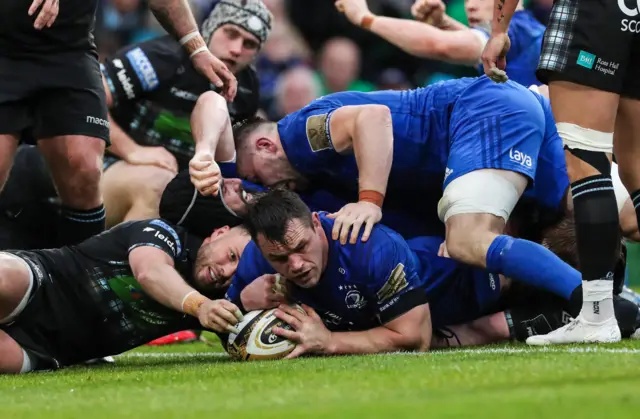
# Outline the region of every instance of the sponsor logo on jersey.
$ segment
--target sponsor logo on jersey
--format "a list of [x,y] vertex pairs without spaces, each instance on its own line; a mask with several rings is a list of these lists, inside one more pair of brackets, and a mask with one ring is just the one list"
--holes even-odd
[[143,90],[148,91],[155,89],[160,84],[155,70],[147,56],[138,46],[125,54],[129,60],[141,83]]
[[512,148],[509,152],[509,157],[511,161],[512,161],[528,168],[532,168],[532,161],[531,157],[524,153],[520,151],[516,150]]
[[176,256],[181,254],[182,249],[179,237],[175,229],[162,220],[154,220],[148,223],[154,225],[160,227],[166,231],[168,235],[163,234],[159,231],[154,232],[154,236],[164,242],[169,246]]
[[153,228],[149,227],[145,227],[143,230],[143,232],[148,232],[157,231]]
[[[135,99],[134,87],[129,76],[120,59],[114,59],[112,62],[117,71],[116,75],[124,91],[127,98],[130,99]],[[114,90],[110,84],[110,88],[113,92]],[[110,78],[107,79],[110,81]]]
[[385,283],[382,287],[377,293],[378,301],[383,302],[393,297],[408,286],[408,282],[406,279],[405,266],[400,262],[393,270]]
[[584,51],[580,50],[576,63],[576,64],[586,68],[591,70],[595,62],[595,55]]
[[92,124],[103,126],[107,128],[110,126],[109,121],[106,120],[101,118],[90,116],[86,116],[86,122]]
[[[618,0],[618,6],[621,12],[625,15],[629,17],[637,17],[640,13],[640,2],[639,0]],[[640,25],[639,27],[640,20],[622,19],[621,22],[621,31],[626,32],[636,33],[640,33]],[[627,3],[631,3],[636,7],[631,8],[627,7]]]
[[333,149],[333,147],[330,136],[329,124],[330,120],[329,113],[324,114],[309,116],[306,121],[306,136],[312,151],[317,152],[330,149]]
[[489,274],[489,285],[491,289],[495,291],[496,289],[496,283],[495,278],[493,274]]

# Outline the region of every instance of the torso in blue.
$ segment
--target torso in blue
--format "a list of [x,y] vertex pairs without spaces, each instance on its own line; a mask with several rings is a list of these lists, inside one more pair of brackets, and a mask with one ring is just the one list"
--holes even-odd
[[[374,228],[368,241],[364,243],[359,240],[355,245],[343,245],[331,239],[333,220],[326,218],[326,214],[321,214],[321,223],[329,242],[328,261],[324,272],[316,287],[305,289],[293,286],[292,299],[299,303],[304,303],[315,309],[330,330],[349,331],[367,330],[386,323],[427,302],[427,298],[423,288],[423,280],[419,274],[420,269],[418,260],[403,238],[388,228],[379,225]],[[275,273],[253,241],[252,241],[245,249],[226,297],[232,301],[238,301],[241,290],[256,278],[266,273]]]
[[330,123],[333,112],[344,106],[375,104],[383,104],[391,110],[394,140],[393,163],[389,179],[385,204],[405,200],[409,194],[424,196],[440,196],[448,155],[450,112],[459,95],[476,79],[457,79],[434,84],[425,88],[406,91],[382,91],[366,93],[354,92],[335,93],[315,100],[302,109],[287,116],[278,123],[278,132],[285,152],[292,165],[315,185],[331,191],[350,201],[357,197],[358,183],[358,168],[353,154],[338,154],[333,148],[331,141]]
[[[536,79],[536,71],[540,56],[543,38],[546,27],[537,20],[531,12],[526,10],[522,10],[514,13],[509,28],[508,33],[511,43],[511,47],[506,57],[507,65],[506,71],[509,79],[528,87],[534,84],[537,85],[543,84]],[[486,29],[478,27],[473,29],[483,33],[488,40],[490,34]],[[481,63],[478,67],[481,74],[485,74]]]

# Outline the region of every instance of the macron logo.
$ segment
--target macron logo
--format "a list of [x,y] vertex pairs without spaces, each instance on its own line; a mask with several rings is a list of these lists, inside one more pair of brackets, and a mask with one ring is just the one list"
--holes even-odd
[[106,120],[99,118],[91,116],[87,116],[86,118],[86,122],[89,123],[103,126],[109,128],[109,122]]
[[143,232],[152,232],[156,230],[154,228],[146,227],[143,230]]
[[511,161],[512,161],[528,168],[532,168],[532,161],[531,157],[524,153],[519,151],[512,148],[509,152],[509,157]]

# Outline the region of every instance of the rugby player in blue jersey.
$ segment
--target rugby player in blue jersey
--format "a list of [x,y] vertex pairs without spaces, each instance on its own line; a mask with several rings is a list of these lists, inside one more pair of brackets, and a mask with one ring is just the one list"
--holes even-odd
[[[564,168],[564,152],[546,99],[516,83],[496,84],[485,77],[446,81],[423,89],[366,93],[346,92],[326,96],[274,123],[258,120],[250,121],[237,129],[235,135],[238,175],[268,186],[283,184],[300,191],[307,185],[322,185],[333,193],[346,190],[351,202],[331,216],[335,221],[332,233],[333,240],[355,243],[363,226],[362,240],[367,241],[374,224],[381,220],[383,203],[419,213],[425,223],[437,222],[436,213],[446,226],[446,247],[452,258],[546,289],[569,300],[582,301],[582,289],[565,289],[559,279],[568,275],[570,267],[541,245],[503,235],[506,220],[528,186],[534,185],[529,192],[542,205],[553,207],[561,203],[569,185],[556,183],[553,171]],[[195,138],[203,154],[196,153],[190,165],[193,182],[203,194],[215,193],[220,181],[219,169],[211,161],[220,139],[230,142],[226,131],[214,124],[226,110],[215,106],[208,110],[204,107],[197,112],[204,118],[192,120],[194,132],[208,132]]]
[[[445,14],[445,3],[441,0],[416,0],[411,11],[417,21],[375,15],[369,10],[366,0],[338,0],[335,6],[343,12],[350,22],[381,37],[392,44],[415,56],[477,67],[481,75],[484,71],[481,62],[482,51],[490,36],[490,24],[493,14],[493,0],[465,0],[465,9],[470,27],[466,26]],[[530,11],[525,10],[520,2],[509,29],[511,45],[507,58],[509,78],[528,87],[534,85],[541,85],[535,74],[539,59],[543,36],[545,28],[533,15]]]
[[[334,221],[324,214],[312,213],[295,193],[280,189],[265,194],[250,205],[245,224],[254,240],[245,247],[234,281],[228,292],[228,298],[233,301],[240,299],[238,283],[248,283],[256,279],[258,273],[280,273],[295,285],[295,300],[303,305],[306,315],[284,305],[275,313],[279,318],[292,326],[294,331],[274,327],[273,332],[299,343],[288,358],[293,358],[306,353],[336,354],[355,354],[376,353],[403,350],[428,351],[431,338],[431,317],[419,270],[420,264],[402,237],[384,226],[377,226],[372,230],[368,241],[345,245],[330,237]],[[330,333],[322,319],[336,326],[338,333]]]

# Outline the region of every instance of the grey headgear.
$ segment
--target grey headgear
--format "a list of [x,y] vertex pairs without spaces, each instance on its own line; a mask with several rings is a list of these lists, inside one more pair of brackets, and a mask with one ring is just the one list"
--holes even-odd
[[208,45],[214,32],[221,26],[228,23],[236,25],[244,29],[255,36],[260,40],[261,47],[266,41],[271,30],[271,25],[273,16],[265,4],[260,0],[221,0],[213,9],[207,19],[203,22],[201,30],[204,39]]

